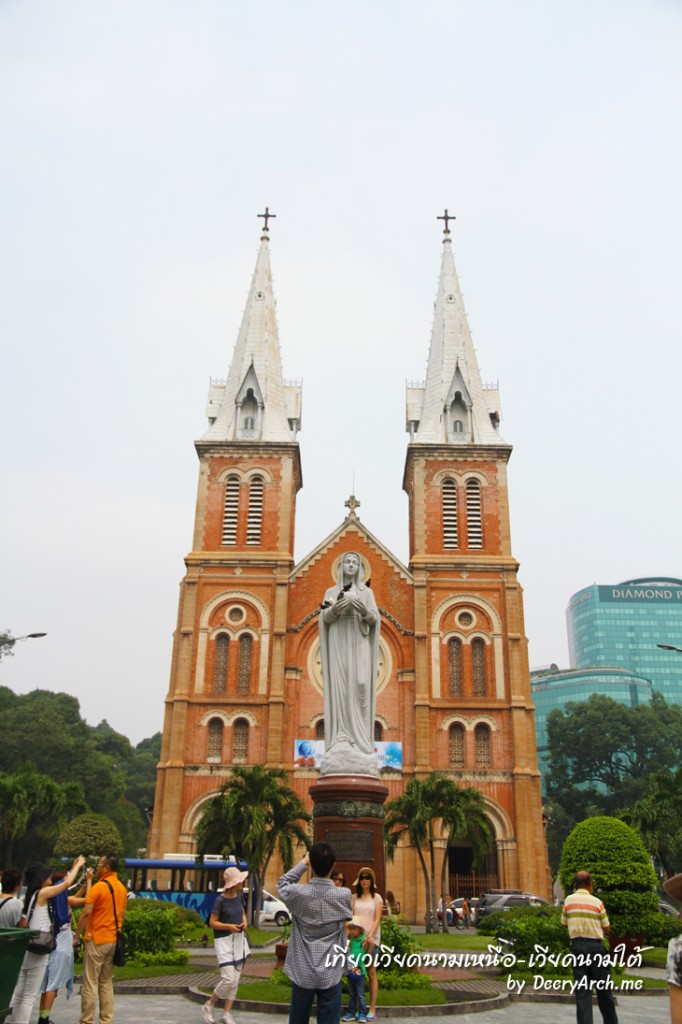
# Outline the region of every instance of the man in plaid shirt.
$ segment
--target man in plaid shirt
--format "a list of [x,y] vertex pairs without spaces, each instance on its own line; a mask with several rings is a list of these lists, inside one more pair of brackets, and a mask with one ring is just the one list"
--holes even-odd
[[[349,888],[335,886],[330,877],[335,861],[334,851],[329,844],[323,842],[313,845],[302,861],[280,878],[277,884],[277,892],[292,913],[292,928],[284,970],[292,982],[289,1024],[308,1024],[313,1000],[317,996],[317,1024],[338,1024],[341,1010],[341,981],[346,959],[341,953],[347,946],[345,922],[352,918],[351,895]],[[312,877],[307,884],[297,884],[308,868],[312,868]]]

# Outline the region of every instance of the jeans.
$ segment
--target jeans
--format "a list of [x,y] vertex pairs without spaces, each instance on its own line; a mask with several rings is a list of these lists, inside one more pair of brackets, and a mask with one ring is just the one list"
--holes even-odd
[[357,1014],[364,1016],[367,1014],[367,1007],[365,993],[365,976],[361,974],[348,974],[348,983],[349,996],[348,1007],[348,1012],[354,1015]]
[[604,1024],[618,1024],[611,979],[610,965],[599,962],[599,958],[607,956],[607,951],[603,943],[597,939],[582,939],[578,938],[571,941],[571,951],[577,957],[581,956],[588,959],[595,956],[595,961],[574,965],[573,970],[574,979],[580,987],[576,988],[575,995],[577,1024],[592,1024],[593,1020],[592,995],[594,982],[600,987],[595,986],[598,1004]]
[[294,983],[292,989],[290,1005],[289,1024],[308,1024],[313,1001],[317,995],[317,1024],[339,1024],[341,1012],[341,1001],[342,985],[340,980],[336,985],[326,989],[311,989],[303,988]]

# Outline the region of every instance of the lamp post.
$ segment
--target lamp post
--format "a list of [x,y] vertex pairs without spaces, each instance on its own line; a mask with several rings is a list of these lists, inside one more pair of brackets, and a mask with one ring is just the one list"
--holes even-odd
[[682,648],[669,644],[657,644],[656,647],[665,650],[674,651],[682,654]]
[[0,660],[4,656],[14,654],[13,649],[16,643],[27,639],[40,638],[45,637],[48,633],[40,632],[35,632],[18,637],[14,637],[8,632],[0,632]]

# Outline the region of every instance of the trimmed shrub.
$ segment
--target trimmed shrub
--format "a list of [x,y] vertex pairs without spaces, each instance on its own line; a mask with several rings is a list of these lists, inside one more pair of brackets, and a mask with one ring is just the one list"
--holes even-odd
[[[417,954],[422,948],[408,929],[394,918],[383,918],[381,924],[381,947],[391,950],[392,964],[384,966],[384,961],[389,954],[382,948],[380,952],[379,964],[377,968],[377,973],[380,987],[390,987],[384,982],[384,978],[411,975],[415,970],[415,966],[404,966],[411,954]],[[393,987],[402,987],[395,984]]]
[[127,943],[128,956],[134,960],[139,953],[154,954],[166,954],[175,952],[175,942],[174,913],[171,905],[158,900],[136,899],[128,902],[123,928]]
[[588,870],[593,878],[595,894],[604,901],[610,920],[612,933],[617,936],[645,933],[649,927],[651,916],[657,911],[656,877],[648,854],[638,833],[618,819],[607,817],[593,817],[580,822],[569,835],[563,847],[560,870],[561,881],[566,893],[574,890],[574,876],[578,870]]
[[182,966],[186,965],[189,959],[189,955],[186,951],[174,949],[175,950],[158,953],[151,953],[138,951],[127,961],[137,966],[155,966],[160,965],[169,966]]
[[670,940],[682,933],[682,918],[676,918],[664,913],[658,912],[652,914],[648,922],[645,932],[645,941],[647,945],[662,946],[667,946]]
[[[518,964],[518,972],[511,966],[510,974],[527,972],[529,963],[537,963],[540,949],[545,950],[548,956],[561,956],[570,952],[570,942],[567,929],[561,925],[561,909],[553,906],[530,907],[526,906],[506,911],[499,911],[486,916],[481,923],[479,933],[497,936],[513,944],[510,948]],[[549,976],[571,976],[571,965],[542,965],[542,974]]]

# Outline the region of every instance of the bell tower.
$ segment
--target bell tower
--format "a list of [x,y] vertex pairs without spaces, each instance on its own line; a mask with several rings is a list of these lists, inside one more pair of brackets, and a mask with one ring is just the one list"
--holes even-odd
[[[501,885],[544,894],[547,887],[546,858],[521,588],[511,547],[506,467],[513,449],[499,434],[500,408],[498,389],[483,386],[454,263],[449,221],[453,219],[446,210],[441,267],[425,382],[407,387],[406,428],[409,434],[403,485],[409,499],[410,567],[414,580],[416,775],[423,777],[435,765],[452,773],[458,783],[481,790],[496,834],[496,850],[486,869]],[[453,873],[467,869],[465,863],[451,866]]]
[[174,640],[169,692],[166,698],[163,736],[148,857],[193,850],[193,831],[203,803],[219,789],[233,764],[281,765],[284,760],[283,741],[285,653],[289,577],[293,564],[296,495],[302,484],[298,434],[301,423],[301,386],[283,381],[270,262],[268,220],[274,216],[266,208],[260,246],[243,317],[226,379],[211,382],[207,404],[208,430],[195,444],[200,464],[192,551],[185,557],[186,573],[180,585],[179,611]]

